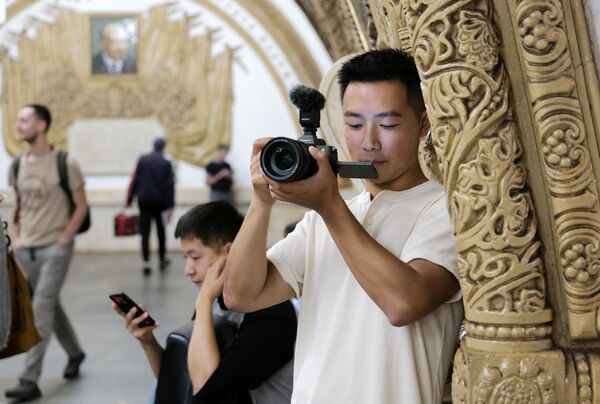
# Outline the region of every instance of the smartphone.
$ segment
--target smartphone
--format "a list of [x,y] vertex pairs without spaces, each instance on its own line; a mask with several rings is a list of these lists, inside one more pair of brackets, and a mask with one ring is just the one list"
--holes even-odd
[[[111,294],[110,293],[109,297],[123,312],[128,313],[134,306],[136,309],[136,313],[134,317],[137,317],[143,314],[145,311],[141,308],[124,292]],[[141,322],[138,326],[151,326],[156,324],[155,320],[149,316]]]

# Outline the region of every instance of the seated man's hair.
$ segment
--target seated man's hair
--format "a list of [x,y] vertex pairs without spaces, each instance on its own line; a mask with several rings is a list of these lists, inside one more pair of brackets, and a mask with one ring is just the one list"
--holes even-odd
[[211,247],[215,247],[223,245],[234,240],[240,228],[243,221],[243,217],[229,202],[217,201],[196,206],[187,211],[179,220],[176,226],[175,233],[175,237],[183,239],[195,238],[201,241],[205,245]]
[[395,80],[400,82],[406,86],[408,94],[408,100],[415,113],[419,114],[426,109],[425,107],[420,86],[420,78],[413,58],[409,54],[397,49],[381,49],[366,52],[356,56],[342,64],[337,76],[340,87],[342,100],[348,85],[352,82],[374,82]]

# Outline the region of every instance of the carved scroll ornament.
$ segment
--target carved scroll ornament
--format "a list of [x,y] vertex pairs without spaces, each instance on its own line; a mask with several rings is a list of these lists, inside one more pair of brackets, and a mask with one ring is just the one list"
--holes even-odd
[[[569,5],[569,1],[550,0],[543,2],[527,0],[511,0],[507,2],[516,39],[528,96],[532,111],[533,125],[540,155],[544,178],[552,217],[553,243],[557,252],[562,298],[568,311],[562,315],[567,319],[568,330],[564,332],[574,339],[590,339],[600,337],[598,310],[600,306],[600,206],[597,201],[599,191],[592,164],[590,138],[594,128],[584,122],[583,110],[589,107],[583,97],[586,92],[578,93],[573,53],[569,45],[565,16],[568,7],[581,8],[581,4]],[[570,20],[572,25],[584,22]],[[579,37],[570,40],[579,42]],[[598,87],[587,91],[598,91]]]
[[[518,134],[510,108],[510,86],[499,56],[499,40],[491,25],[490,5],[485,1],[431,1],[373,2],[371,6],[374,17],[385,21],[392,16],[400,16],[411,33],[413,53],[421,75],[425,100],[432,129],[432,142],[435,152],[435,165],[441,176],[446,190],[459,253],[459,266],[468,330],[467,345],[500,348],[505,343],[524,341],[529,349],[544,349],[550,347],[551,313],[547,307],[544,271],[534,214],[526,187],[526,180]],[[401,44],[405,35],[400,31],[396,37],[391,32],[392,45]],[[398,30],[402,31],[402,24],[397,23]]]

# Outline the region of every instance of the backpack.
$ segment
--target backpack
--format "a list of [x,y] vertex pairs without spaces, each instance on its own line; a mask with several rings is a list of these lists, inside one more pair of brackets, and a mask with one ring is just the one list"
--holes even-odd
[[[71,190],[69,186],[69,179],[67,165],[67,160],[68,152],[61,150],[57,150],[57,161],[60,187],[66,195],[68,200],[70,216],[72,215],[75,209],[75,204]],[[14,180],[14,186],[17,196],[17,202],[19,202],[19,193],[17,184],[18,176],[22,154],[19,154],[13,161],[11,169],[12,169]],[[90,210],[88,204],[85,217],[76,233],[78,234],[86,232],[91,227],[91,219]],[[18,222],[18,211],[15,212],[14,223]]]

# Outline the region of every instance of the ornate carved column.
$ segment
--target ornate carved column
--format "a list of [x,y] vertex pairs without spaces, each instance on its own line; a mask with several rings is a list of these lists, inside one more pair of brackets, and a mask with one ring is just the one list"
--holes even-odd
[[[597,145],[592,125],[585,125],[575,79],[577,73],[569,47],[562,15],[577,12],[576,1],[561,0],[370,0],[370,7],[380,36],[389,47],[407,47],[414,55],[422,80],[425,100],[432,128],[431,142],[422,155],[429,174],[443,181],[455,232],[465,310],[467,336],[455,357],[452,393],[454,403],[592,403],[594,387],[599,385],[599,359],[595,353],[555,349],[555,328],[575,339],[597,338],[598,276],[598,192],[590,157],[590,144]],[[543,221],[545,253],[534,209],[545,204],[532,202],[531,189],[536,190],[536,197],[548,201],[543,217],[551,216],[551,225]],[[558,307],[567,307],[566,322],[553,319],[550,300]],[[503,57],[510,57],[509,71]],[[526,172],[537,174],[527,181]],[[594,97],[585,94],[585,101]]]

